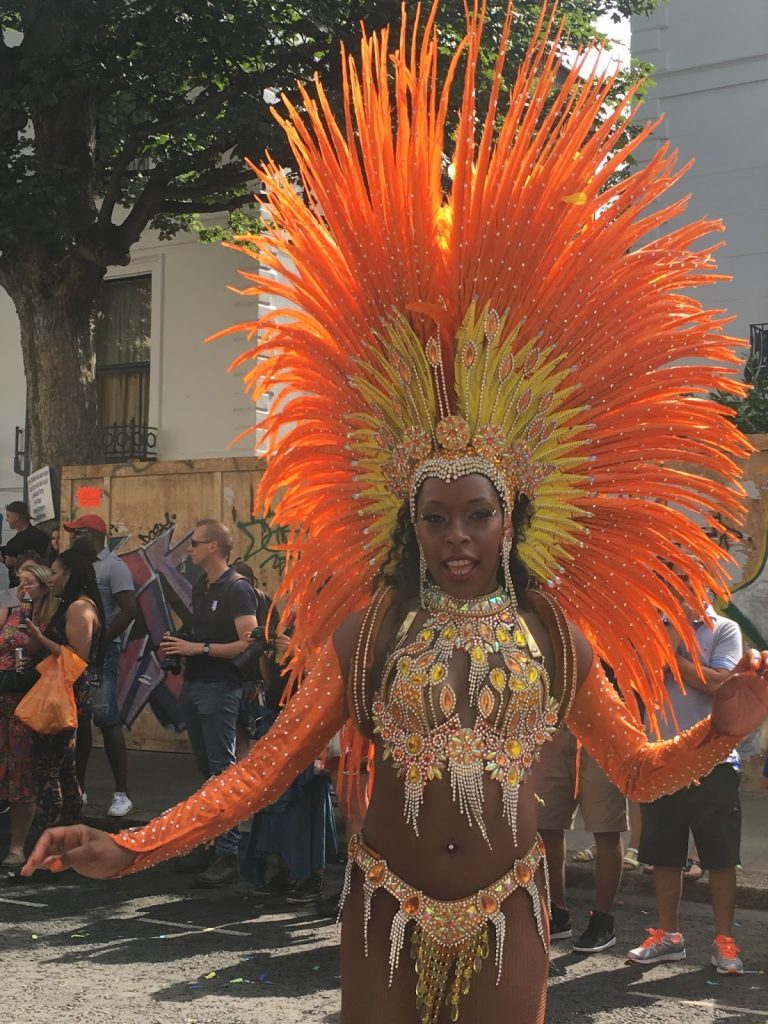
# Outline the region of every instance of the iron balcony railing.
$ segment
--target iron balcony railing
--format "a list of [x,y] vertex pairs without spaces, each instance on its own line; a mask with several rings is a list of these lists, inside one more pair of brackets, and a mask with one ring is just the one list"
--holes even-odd
[[157,461],[157,428],[138,424],[132,418],[128,424],[121,424],[115,423],[102,429],[103,441],[103,456],[106,462],[145,461]]

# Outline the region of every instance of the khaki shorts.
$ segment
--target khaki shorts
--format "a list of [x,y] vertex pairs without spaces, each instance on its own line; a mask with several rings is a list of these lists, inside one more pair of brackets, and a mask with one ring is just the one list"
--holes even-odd
[[566,830],[573,827],[577,807],[581,810],[586,830],[593,833],[622,832],[628,829],[626,798],[582,747],[581,753],[578,795],[575,796],[577,740],[570,731],[563,728],[552,741],[543,744],[540,760],[534,769],[533,782],[535,792],[545,803],[538,808],[538,830]]

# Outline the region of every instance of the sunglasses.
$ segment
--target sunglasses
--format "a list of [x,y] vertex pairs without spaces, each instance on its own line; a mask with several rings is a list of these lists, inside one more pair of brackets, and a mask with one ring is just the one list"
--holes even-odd
[[215,541],[202,539],[203,540],[190,539],[189,543],[194,549],[201,545],[205,544],[216,543]]

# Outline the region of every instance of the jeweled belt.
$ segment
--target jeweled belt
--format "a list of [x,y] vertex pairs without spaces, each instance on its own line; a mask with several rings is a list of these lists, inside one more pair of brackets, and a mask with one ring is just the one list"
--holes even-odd
[[442,1005],[448,1004],[452,1021],[458,1020],[460,997],[469,991],[472,974],[478,972],[489,953],[489,922],[495,928],[495,959],[498,985],[501,976],[506,926],[502,904],[511,893],[520,888],[527,890],[531,898],[538,931],[543,944],[547,947],[542,898],[535,877],[539,864],[543,862],[547,908],[550,902],[543,843],[539,835],[527,854],[516,861],[508,872],[494,883],[463,899],[447,901],[435,899],[412,887],[391,871],[385,859],[367,846],[359,835],[354,835],[348,843],[348,859],[340,902],[339,919],[351,887],[353,866],[357,866],[363,873],[364,923],[364,949],[368,956],[368,927],[371,915],[371,901],[377,890],[384,889],[398,901],[399,907],[393,919],[390,931],[389,984],[398,966],[408,924],[414,922],[410,953],[417,973],[416,998],[422,1024],[436,1024]]

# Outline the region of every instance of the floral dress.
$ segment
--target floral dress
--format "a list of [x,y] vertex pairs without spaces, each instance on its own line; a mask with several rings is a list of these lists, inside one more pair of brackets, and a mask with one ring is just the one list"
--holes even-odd
[[15,674],[14,649],[25,645],[27,638],[26,632],[20,628],[19,609],[12,609],[5,624],[0,631],[0,799],[14,803],[34,803],[35,795],[32,768],[32,731],[15,717],[15,709],[24,694]]

